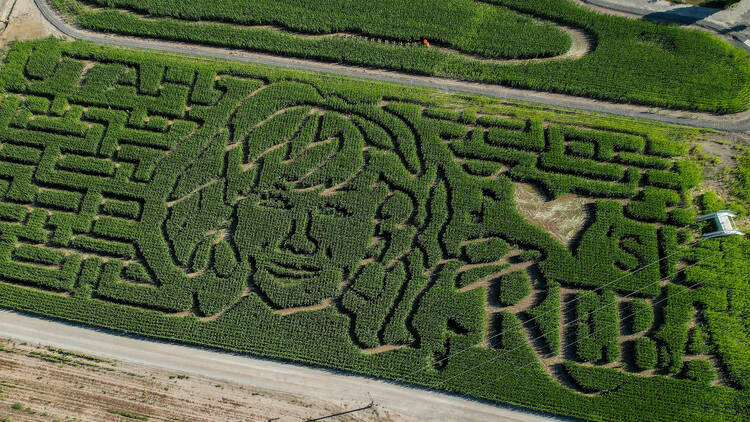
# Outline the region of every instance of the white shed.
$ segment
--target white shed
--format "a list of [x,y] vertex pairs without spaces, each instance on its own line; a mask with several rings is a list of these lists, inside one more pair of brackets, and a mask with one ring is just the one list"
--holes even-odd
[[737,215],[728,210],[723,210],[713,213],[700,216],[696,219],[696,222],[711,220],[713,220],[717,230],[703,235],[702,237],[705,239],[716,237],[734,235],[745,235],[734,226],[733,218]]

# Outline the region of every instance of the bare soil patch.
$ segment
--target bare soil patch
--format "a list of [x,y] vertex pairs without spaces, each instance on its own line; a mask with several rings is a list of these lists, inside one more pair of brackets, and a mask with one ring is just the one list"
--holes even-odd
[[[691,152],[692,158],[702,162],[704,170],[702,183],[691,192],[695,198],[712,189],[724,202],[732,198],[729,180],[734,177],[732,173],[737,165],[736,157],[743,152],[750,149],[750,135],[742,133],[708,132],[692,142],[693,148]],[[745,216],[734,220],[741,227],[747,227],[750,223],[750,216]],[[750,204],[744,204],[747,208]]]
[[[300,421],[338,413],[367,406],[366,402],[345,401],[334,398],[328,401],[265,389],[256,388],[117,361],[0,338],[0,419],[6,417],[13,421],[127,421],[131,420],[200,422],[205,421]],[[331,419],[337,421],[418,421],[375,406],[369,409]],[[122,414],[128,414],[137,418],[126,417]]]
[[16,0],[9,18],[7,27],[2,31],[0,31],[0,46],[5,46],[10,42],[16,40],[29,40],[45,38],[50,36],[61,37],[65,37],[57,30],[48,22],[44,18],[32,0]]
[[524,183],[515,183],[514,198],[518,212],[530,222],[545,230],[565,245],[570,246],[573,240],[585,225],[588,217],[586,210],[587,205],[593,203],[593,199],[587,198],[572,194],[567,194],[554,200],[548,200],[536,186]]

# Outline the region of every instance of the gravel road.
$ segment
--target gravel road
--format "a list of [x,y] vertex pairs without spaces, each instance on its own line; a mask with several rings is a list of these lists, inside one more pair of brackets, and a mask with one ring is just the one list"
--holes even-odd
[[335,397],[345,400],[374,401],[379,407],[390,409],[403,415],[438,421],[486,422],[490,421],[545,422],[570,420],[533,412],[474,401],[459,397],[358,376],[346,375],[325,370],[238,355],[183,345],[119,335],[104,330],[90,329],[71,324],[29,316],[11,311],[0,309],[0,336],[28,342],[38,343],[122,361],[232,382],[320,399]]

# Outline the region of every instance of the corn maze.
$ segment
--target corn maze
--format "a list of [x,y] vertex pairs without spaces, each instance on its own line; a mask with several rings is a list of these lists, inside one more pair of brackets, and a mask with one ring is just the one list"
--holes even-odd
[[[689,249],[689,225],[696,216],[685,193],[698,182],[698,169],[683,157],[680,142],[655,135],[634,122],[618,129],[540,117],[496,114],[405,93],[394,87],[128,51],[52,41],[14,44],[0,71],[0,248],[0,306],[113,329],[363,373],[567,415],[612,421],[645,414],[647,420],[738,420],[750,416],[745,400],[749,367],[747,355],[727,327],[742,323],[735,311],[748,301],[747,284],[748,242],[714,241]],[[571,245],[565,245],[517,212],[513,192],[518,183],[534,184],[548,200],[573,195],[590,198],[589,220]]]
[[[91,31],[228,48],[423,75],[429,75],[621,102],[678,109],[688,109],[719,113],[732,113],[747,110],[750,97],[750,69],[746,52],[704,32],[597,13],[572,0],[319,0],[314,2],[295,0],[257,0],[250,3],[231,0],[44,0],[81,28]],[[425,47],[422,40],[427,40],[433,47]]]

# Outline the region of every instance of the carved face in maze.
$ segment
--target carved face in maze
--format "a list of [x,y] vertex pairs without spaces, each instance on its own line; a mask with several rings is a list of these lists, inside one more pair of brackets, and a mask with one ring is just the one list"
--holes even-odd
[[257,269],[254,278],[256,284],[273,304],[282,307],[311,305],[336,294],[344,276],[351,272],[352,268],[360,262],[370,241],[374,225],[372,212],[366,207],[354,207],[359,195],[355,192],[342,192],[324,195],[322,189],[304,190],[277,187],[264,190],[241,201],[237,210],[238,222],[235,240],[242,252],[255,262]]
[[[718,369],[722,403],[735,403],[729,389],[743,375],[724,364],[731,355],[705,353],[723,348],[712,329],[738,310],[730,307],[746,272],[747,253],[730,244],[681,245],[675,221],[690,219],[690,209],[681,208],[682,167],[646,150],[672,149],[668,142],[649,144],[639,137],[540,122],[502,125],[502,120],[482,119],[470,128],[451,111],[444,116],[421,105],[395,102],[350,104],[342,96],[317,97],[298,82],[252,90],[261,82],[219,79],[215,87],[227,89],[214,106],[192,104],[186,120],[176,118],[165,132],[166,117],[150,116],[145,129],[135,127],[144,111],[123,111],[143,102],[163,111],[154,95],[101,97],[94,66],[79,91],[75,77],[65,88],[57,77],[44,84],[7,84],[9,90],[29,87],[27,99],[5,93],[0,99],[1,285],[1,305],[64,317],[72,309],[80,321],[282,357],[292,353],[301,360],[320,363],[324,357],[354,362],[366,373],[453,387],[483,385],[477,396],[490,397],[504,388],[528,384],[556,393],[562,402],[586,396],[587,404],[658,388],[679,407],[681,394],[709,384]],[[584,191],[588,196],[626,198],[628,202],[595,201],[591,220],[571,250],[523,218],[514,202],[513,177],[542,185],[555,195]],[[41,71],[54,69],[27,58],[24,47],[12,51],[2,75],[19,82],[24,62]],[[54,73],[73,75],[85,65],[65,57]],[[705,261],[675,280],[680,261]],[[320,307],[287,309],[280,318],[267,307],[290,308],[321,303]],[[297,105],[326,104],[341,114]],[[511,244],[537,253],[515,256]],[[628,372],[655,371],[660,376],[635,376]],[[141,72],[135,81],[160,81]],[[182,107],[174,97],[164,96],[164,103]],[[234,114],[245,126],[225,124]],[[704,399],[695,407],[714,409]],[[164,67],[148,63],[160,76]],[[165,72],[182,79],[185,72]],[[631,326],[624,338],[621,324]]]
[[300,108],[282,112],[254,130],[245,144],[247,161],[245,174],[257,181],[241,194],[236,206],[236,226],[233,239],[241,258],[254,264],[253,280],[260,291],[275,306],[283,308],[312,305],[337,295],[342,282],[361,263],[373,234],[378,200],[375,190],[364,181],[363,137],[355,125],[341,114]]

